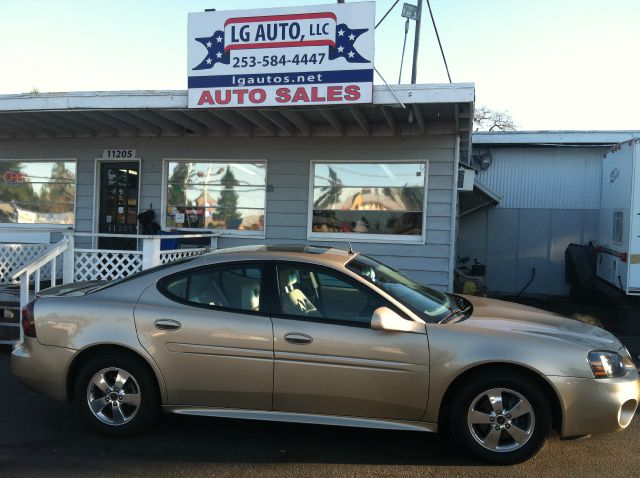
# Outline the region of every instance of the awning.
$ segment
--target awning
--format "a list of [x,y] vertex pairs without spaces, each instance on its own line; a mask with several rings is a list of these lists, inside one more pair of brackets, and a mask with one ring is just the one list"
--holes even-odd
[[460,191],[459,196],[459,216],[461,217],[472,213],[486,207],[496,206],[500,203],[501,197],[494,192],[476,178],[474,182],[474,187],[472,191]]
[[0,138],[167,137],[191,136],[232,137],[262,137],[409,136],[459,133],[461,137],[460,158],[468,163],[473,118],[474,85],[469,83],[449,84],[374,86],[373,105],[293,106],[267,108],[187,109],[187,91],[134,91],[51,93],[0,95]]

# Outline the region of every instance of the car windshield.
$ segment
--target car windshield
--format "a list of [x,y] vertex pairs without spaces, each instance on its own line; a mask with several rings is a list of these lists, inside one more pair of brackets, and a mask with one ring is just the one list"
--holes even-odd
[[410,309],[426,322],[437,323],[447,318],[460,307],[448,295],[417,283],[400,272],[367,256],[359,255],[346,265],[349,269],[380,288]]

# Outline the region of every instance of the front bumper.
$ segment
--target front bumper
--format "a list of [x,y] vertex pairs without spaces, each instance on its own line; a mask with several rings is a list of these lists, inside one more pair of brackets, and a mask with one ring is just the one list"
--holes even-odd
[[613,379],[595,379],[553,376],[549,377],[560,398],[563,418],[562,423],[561,436],[566,438],[598,433],[618,431],[627,427],[631,422],[640,401],[640,380],[636,371],[630,371],[626,377]]
[[62,401],[67,399],[66,373],[76,351],[60,347],[42,345],[36,339],[25,337],[24,343],[16,348],[11,354],[11,365],[12,373],[25,385],[43,394]]

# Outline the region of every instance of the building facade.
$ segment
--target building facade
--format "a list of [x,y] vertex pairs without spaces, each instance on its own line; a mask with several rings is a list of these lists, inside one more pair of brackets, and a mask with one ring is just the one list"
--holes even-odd
[[[0,268],[3,283],[15,282],[15,272],[67,236],[74,238],[74,280],[94,278],[78,274],[79,261],[87,261],[81,254],[107,252],[122,259],[145,253],[143,241],[160,241],[163,250],[181,248],[180,241],[159,240],[157,233],[196,233],[213,235],[215,248],[264,243],[320,243],[358,250],[383,260],[423,282],[441,290],[452,289],[456,224],[456,179],[459,160],[468,161],[474,93],[473,84],[375,87],[373,105],[256,109],[188,110],[186,92],[135,92],[20,95],[0,96],[0,246],[5,251]],[[18,261],[15,246],[41,248]],[[158,226],[138,221],[138,214],[150,210]],[[141,258],[132,269],[144,267]]]
[[[569,243],[583,244],[597,239],[602,167],[602,158],[612,145],[629,139],[639,132],[617,131],[589,131],[579,132],[565,131],[531,132],[516,132],[478,133],[473,135],[473,154],[478,172],[475,179],[499,197],[498,205],[478,209],[462,216],[458,236],[459,254],[486,263],[486,287],[493,293],[517,294],[529,283],[524,294],[564,295],[568,293],[564,275],[564,252]],[[479,166],[482,157],[491,159],[485,170]]]

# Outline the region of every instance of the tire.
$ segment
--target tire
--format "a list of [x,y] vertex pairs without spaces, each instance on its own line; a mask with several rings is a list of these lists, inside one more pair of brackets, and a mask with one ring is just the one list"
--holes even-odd
[[108,353],[89,360],[81,369],[76,380],[74,390],[74,405],[89,427],[99,434],[118,437],[137,434],[152,424],[158,416],[160,409],[160,402],[155,379],[144,364],[140,360],[123,353]]
[[453,439],[462,443],[467,450],[482,461],[504,465],[516,464],[533,458],[544,447],[552,429],[552,417],[550,404],[545,394],[537,384],[518,374],[507,371],[495,373],[478,375],[470,379],[455,392],[450,411],[449,418],[450,432]]

